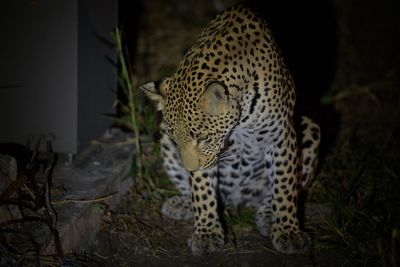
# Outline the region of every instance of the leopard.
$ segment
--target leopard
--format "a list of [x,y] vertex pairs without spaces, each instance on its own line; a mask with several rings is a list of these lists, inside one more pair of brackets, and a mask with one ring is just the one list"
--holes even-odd
[[307,188],[315,175],[320,141],[320,126],[308,117],[295,114],[296,91],[294,81],[270,29],[264,19],[252,10],[242,5],[237,5],[222,12],[207,25],[194,44],[186,53],[173,74],[158,81],[146,83],[140,87],[162,114],[160,146],[165,171],[180,195],[166,199],[161,208],[162,214],[176,220],[193,220],[193,232],[187,243],[192,253],[198,255],[223,249],[227,241],[227,231],[221,213],[223,207],[255,207],[255,226],[262,236],[270,239],[274,248],[280,253],[289,254],[305,253],[310,247],[310,236],[299,227],[299,194]]

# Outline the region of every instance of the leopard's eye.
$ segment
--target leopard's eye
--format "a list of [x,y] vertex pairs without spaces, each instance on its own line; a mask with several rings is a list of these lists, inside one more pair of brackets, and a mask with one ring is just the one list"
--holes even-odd
[[171,126],[166,126],[166,129],[165,130],[167,135],[172,138],[174,130],[173,129]]
[[201,135],[197,137],[197,142],[199,145],[203,145],[207,144],[210,140],[210,136],[207,134],[203,134],[205,135]]

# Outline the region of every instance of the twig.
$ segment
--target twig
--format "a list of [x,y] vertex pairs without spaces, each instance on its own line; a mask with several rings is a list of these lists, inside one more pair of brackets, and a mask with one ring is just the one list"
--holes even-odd
[[98,140],[94,140],[90,143],[95,144],[100,144],[100,145],[104,144],[118,146],[124,146],[128,145],[135,144],[135,140],[133,138],[129,138],[129,139],[121,141],[112,141]]
[[279,253],[275,250],[267,246],[263,246],[263,248],[272,253],[276,255],[279,255]]
[[119,192],[117,191],[114,192],[103,196],[91,199],[66,199],[58,201],[52,201],[51,204],[54,205],[60,205],[68,203],[86,203],[99,202],[107,199],[110,198],[117,193]]
[[158,256],[156,255],[158,254],[162,254],[170,258],[172,258],[170,254],[169,255],[168,250],[165,249],[160,246],[157,246],[159,247],[155,249],[153,253],[153,256],[157,258],[161,258]]
[[46,163],[47,165],[44,172],[46,181],[45,182],[45,205],[44,205],[47,215],[49,223],[48,225],[54,237],[55,247],[60,259],[64,259],[64,253],[59,234],[57,227],[58,220],[56,211],[53,207],[51,203],[51,186],[52,170],[54,169],[57,159],[57,157],[52,148],[52,141],[54,140],[54,136],[50,135],[45,136],[48,160]]
[[[135,140],[133,136],[132,138],[127,138],[124,140],[119,141],[111,140],[95,140],[91,141],[91,144],[98,145],[108,145],[119,146],[123,146],[135,144]],[[140,136],[140,142],[145,145],[148,145],[153,143],[152,141],[144,137]]]
[[11,255],[9,254],[11,254],[9,250],[5,247],[4,246],[1,242],[0,244],[0,254],[3,259],[6,259],[6,262],[10,264],[14,264],[15,266],[15,258]]
[[23,190],[28,193],[28,194],[32,199],[36,199],[36,196],[35,195],[29,188],[26,184],[23,184],[22,187]]
[[97,252],[93,252],[93,256],[94,255],[104,260],[108,259],[108,257],[102,255]]

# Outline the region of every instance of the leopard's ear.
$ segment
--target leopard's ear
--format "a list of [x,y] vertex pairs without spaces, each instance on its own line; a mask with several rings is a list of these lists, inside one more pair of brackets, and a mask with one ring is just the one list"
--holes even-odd
[[156,102],[157,106],[157,110],[163,110],[165,105],[165,101],[168,89],[168,86],[167,79],[164,79],[160,81],[149,82],[139,87],[151,100]]
[[200,108],[206,113],[212,115],[219,115],[228,112],[230,107],[229,102],[229,93],[226,87],[222,83],[218,82],[211,82],[207,87],[200,100]]

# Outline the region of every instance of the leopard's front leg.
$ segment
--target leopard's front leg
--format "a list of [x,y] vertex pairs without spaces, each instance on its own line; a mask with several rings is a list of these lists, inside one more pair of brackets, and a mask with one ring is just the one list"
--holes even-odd
[[218,206],[216,193],[217,177],[216,166],[207,170],[197,171],[191,172],[190,181],[192,196],[192,202],[194,214],[194,231],[189,243],[193,254],[199,255],[203,252],[207,252],[214,251],[224,246],[224,233],[218,214]]
[[272,158],[273,162],[271,175],[272,205],[273,222],[270,231],[272,242],[275,248],[282,253],[290,254],[302,252],[307,249],[309,241],[308,235],[300,230],[297,215],[297,203],[298,197],[297,186],[298,182],[297,165],[297,149],[296,134],[291,123],[288,122],[286,128],[274,144]]

